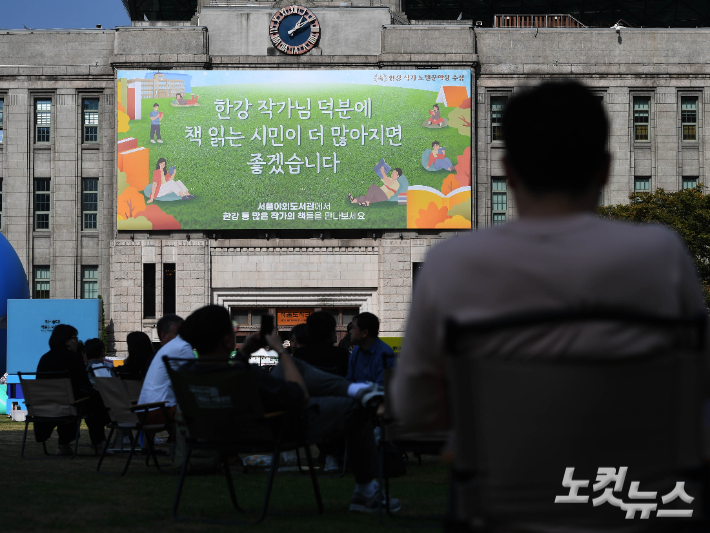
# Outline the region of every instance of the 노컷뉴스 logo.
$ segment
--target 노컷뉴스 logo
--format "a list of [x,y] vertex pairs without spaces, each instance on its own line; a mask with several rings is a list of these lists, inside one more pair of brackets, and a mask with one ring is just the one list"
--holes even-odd
[[[640,513],[639,519],[648,519],[652,512],[656,511],[656,517],[668,517],[691,518],[693,513],[693,509],[658,509],[657,491],[640,491],[639,481],[631,481],[628,492],[628,501],[623,501],[624,484],[628,467],[621,467],[617,470],[613,467],[600,467],[597,471],[596,481],[592,487],[593,492],[603,491],[600,495],[592,499],[593,506],[597,507],[603,504],[608,503],[626,512],[625,519],[631,519],[636,518],[636,513]],[[577,480],[573,479],[575,467],[567,467],[563,477],[562,485],[569,489],[569,494],[555,496],[555,503],[587,503],[591,496],[579,494],[580,489],[588,488],[590,480]],[[660,498],[663,505],[668,504],[679,498],[688,505],[695,499],[685,492],[685,482],[676,482],[674,489]],[[619,493],[620,498],[615,497],[614,493]]]

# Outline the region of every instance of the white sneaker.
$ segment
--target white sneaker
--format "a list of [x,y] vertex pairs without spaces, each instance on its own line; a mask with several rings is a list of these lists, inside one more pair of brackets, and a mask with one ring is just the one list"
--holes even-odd
[[337,458],[332,455],[327,455],[325,462],[324,472],[336,472],[340,471],[340,469]]
[[157,139],[157,143],[161,143],[162,145],[163,141],[159,139],[158,141]]
[[151,139],[150,142],[154,144],[155,144],[155,140]]

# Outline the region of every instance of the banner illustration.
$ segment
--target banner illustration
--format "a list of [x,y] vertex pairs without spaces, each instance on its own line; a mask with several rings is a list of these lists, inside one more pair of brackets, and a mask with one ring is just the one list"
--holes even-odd
[[301,229],[404,229],[471,228],[471,108],[470,71],[462,70],[213,71],[118,71],[117,102],[118,230]]

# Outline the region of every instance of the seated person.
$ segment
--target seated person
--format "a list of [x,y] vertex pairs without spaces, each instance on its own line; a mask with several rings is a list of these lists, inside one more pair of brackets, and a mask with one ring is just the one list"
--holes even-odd
[[307,321],[308,338],[306,345],[295,350],[294,357],[298,358],[319,369],[344,377],[347,373],[349,353],[334,345],[337,340],[336,333],[336,320],[328,311],[317,311],[308,316]]
[[[49,340],[50,350],[41,357],[37,366],[38,379],[51,379],[51,376],[41,376],[45,372],[68,372],[72,387],[75,400],[89,397],[82,403],[87,414],[86,420],[92,445],[95,451],[105,440],[104,426],[110,422],[101,398],[89,380],[81,356],[75,352],[78,344],[78,331],[74,327],[64,324],[59,324],[53,330]],[[56,455],[69,455],[73,453],[70,443],[74,440],[77,428],[75,422],[67,422],[56,425],[50,422],[35,422],[34,426],[35,438],[37,442],[45,442],[50,436],[56,426],[59,440]]]
[[103,342],[97,338],[86,340],[85,346],[87,363],[86,369],[90,382],[95,385],[94,377],[115,377],[114,366],[104,361],[105,353],[105,347]]
[[377,316],[368,312],[363,312],[353,317],[353,327],[351,331],[351,341],[355,345],[350,355],[346,379],[355,383],[370,382],[383,385],[384,381],[384,368],[393,369],[395,365],[395,355],[391,347],[378,338],[380,322]]
[[445,157],[445,149],[440,146],[438,141],[433,141],[431,151],[426,169],[429,170],[433,166],[435,170],[445,169],[453,172],[455,168],[449,158]]
[[353,327],[352,321],[347,324],[346,331],[346,335],[341,340],[338,345],[338,347],[344,350],[348,353],[348,357],[351,352],[353,346],[351,338],[351,331]]
[[441,127],[444,121],[441,117],[439,108],[438,104],[434,104],[432,110],[429,111],[430,117],[428,121],[429,125],[438,125]]
[[[279,354],[279,364],[271,373],[255,364],[250,367],[266,412],[299,409],[305,409],[307,416],[307,437],[314,441],[341,437],[345,437],[349,444],[349,454],[356,483],[356,487],[351,500],[350,510],[360,512],[377,512],[378,500],[383,503],[384,499],[376,480],[378,466],[373,432],[372,417],[368,409],[383,401],[382,391],[371,385],[349,383],[344,378],[321,371],[291,356],[283,347],[277,334],[267,335],[266,342]],[[258,334],[251,334],[246,340],[237,359],[230,364],[230,356],[235,346],[235,336],[228,311],[223,306],[211,305],[197,310],[181,326],[180,335],[197,350],[200,360],[223,360],[225,365],[232,364],[245,365],[252,353],[263,345]],[[397,499],[390,498],[391,511],[398,511],[401,506]],[[197,370],[197,363],[193,361],[186,366]]]
[[126,339],[128,352],[128,357],[124,360],[124,364],[118,368],[117,372],[122,379],[131,379],[138,380],[144,378],[152,361],[154,354],[153,346],[149,336],[142,331],[135,331],[128,334]]
[[165,158],[160,158],[157,162],[155,171],[153,173],[153,185],[150,197],[147,203],[152,203],[155,199],[170,193],[175,193],[183,199],[191,199],[195,197],[189,193],[188,189],[184,186],[182,182],[175,180],[176,171],[175,167],[172,167],[172,173],[169,172]]
[[[138,404],[166,402],[168,420],[173,420],[177,409],[177,403],[167,371],[162,360],[163,356],[188,360],[194,360],[195,356],[192,346],[182,338],[181,334],[178,335],[162,346],[153,359],[146,374],[139,398]],[[148,425],[157,425],[166,423],[163,409],[157,408],[149,411],[146,420]]]
[[348,200],[352,203],[356,203],[360,206],[368,206],[372,203],[387,201],[396,194],[401,185],[397,180],[402,174],[402,168],[397,168],[393,169],[389,177],[385,174],[391,168],[385,163],[383,157],[375,168],[376,173],[384,183],[381,187],[375,184],[370,186],[366,194],[356,198],[350,193],[348,193]]
[[292,328],[291,332],[290,332],[288,345],[284,344],[289,348],[290,353],[293,355],[295,351],[304,346],[308,345],[308,328],[307,324],[298,324]]

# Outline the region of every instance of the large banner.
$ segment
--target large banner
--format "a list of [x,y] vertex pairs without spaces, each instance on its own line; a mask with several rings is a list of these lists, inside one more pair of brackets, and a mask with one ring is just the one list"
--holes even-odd
[[118,71],[117,100],[118,230],[298,229],[358,228],[362,229],[471,228],[471,101],[469,70],[294,70],[242,71]]

